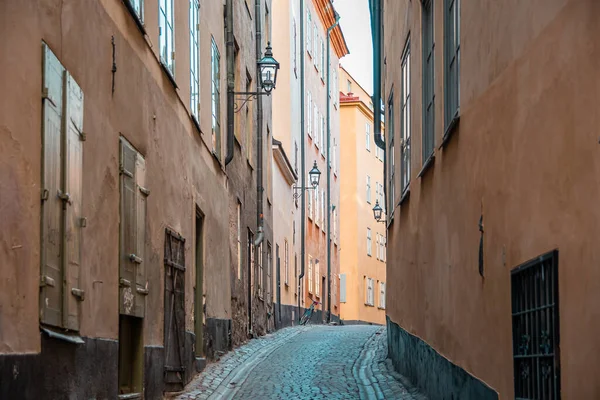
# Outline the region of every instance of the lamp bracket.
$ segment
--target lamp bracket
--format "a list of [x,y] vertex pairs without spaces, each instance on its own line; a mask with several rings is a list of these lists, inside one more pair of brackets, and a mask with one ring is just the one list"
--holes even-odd
[[[271,92],[262,91],[260,92],[233,92],[236,101],[234,101],[234,113],[238,113],[246,104],[259,96],[263,95],[270,96]],[[237,101],[241,101],[240,105]]]

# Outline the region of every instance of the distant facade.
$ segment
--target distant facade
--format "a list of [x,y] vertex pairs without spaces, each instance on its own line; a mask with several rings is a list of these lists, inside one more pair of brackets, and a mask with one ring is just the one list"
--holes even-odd
[[[287,156],[298,179],[295,186],[301,186],[301,173],[306,177],[305,185],[310,187],[308,173],[316,161],[321,174],[320,184],[317,189],[304,191],[306,205],[304,221],[306,228],[305,236],[301,237],[302,213],[302,199],[289,203],[285,199],[274,206],[283,208],[275,211],[275,215],[293,215],[291,225],[275,219],[275,223],[282,231],[274,232],[279,250],[279,272],[274,272],[275,302],[282,306],[275,306],[276,318],[279,324],[288,325],[299,319],[299,315],[315,301],[320,302],[314,321],[326,319],[327,305],[327,164],[326,156],[327,126],[326,112],[329,105],[331,114],[330,130],[331,138],[330,164],[331,190],[331,312],[336,319],[339,315],[339,274],[340,258],[339,235],[339,197],[340,191],[339,168],[340,118],[336,83],[339,59],[348,53],[341,27],[337,26],[331,30],[330,65],[327,67],[327,28],[334,26],[336,13],[331,0],[304,0],[302,20],[300,14],[300,0],[273,2],[274,16],[273,47],[281,50],[282,68],[279,75],[277,92],[274,96],[273,109],[274,138],[280,143],[279,147]],[[293,200],[292,184],[285,183],[281,176],[276,178],[277,192]],[[301,170],[301,150],[303,140],[305,148],[305,171]],[[302,240],[305,244],[304,267],[302,263]],[[304,104],[304,121],[301,117],[301,104]],[[327,89],[327,74],[328,70],[330,85]],[[301,69],[302,60],[305,68],[303,76]],[[304,138],[301,128],[304,124]],[[274,169],[274,177],[279,173]]]
[[[22,1],[0,1],[0,15],[16,24],[0,24],[0,32],[7,40],[0,41],[0,62],[3,92],[10,101],[0,104],[0,187],[11,196],[0,199],[0,274],[0,398],[163,399],[163,392],[181,390],[206,361],[273,327],[270,279],[273,258],[271,160],[272,134],[270,97],[262,96],[262,112],[255,101],[235,114],[227,101],[232,90],[257,91],[256,59],[266,46],[271,30],[271,1],[150,1],[146,0],[68,1],[61,5],[49,0]],[[234,83],[228,91],[228,70]],[[230,41],[224,34],[231,28]]]
[[381,65],[382,97],[386,110],[385,121],[387,224],[387,317],[389,353],[397,369],[432,398],[489,399],[591,399],[600,397],[596,355],[600,351],[598,314],[600,273],[596,239],[600,232],[597,202],[599,168],[597,135],[598,53],[594,43],[600,29],[594,17],[600,10],[597,1],[555,0],[511,3],[446,0],[415,1],[371,0],[373,7],[379,3],[383,41],[374,45]]
[[343,156],[340,165],[341,193],[340,204],[340,216],[342,223],[340,246],[345,250],[341,252],[340,283],[340,302],[341,310],[340,319],[347,323],[368,323],[385,324],[386,260],[386,231],[384,223],[379,223],[374,219],[372,210],[376,203],[385,208],[383,167],[384,151],[375,145],[373,134],[373,105],[370,96],[342,66],[339,70],[341,136],[340,151]]

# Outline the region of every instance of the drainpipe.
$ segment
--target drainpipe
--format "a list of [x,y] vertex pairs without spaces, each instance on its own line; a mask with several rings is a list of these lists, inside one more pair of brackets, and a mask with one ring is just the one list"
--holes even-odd
[[234,75],[235,71],[234,64],[234,45],[233,22],[233,0],[226,0],[226,48],[227,70],[227,151],[225,161],[225,167],[233,160],[234,154],[234,90],[235,80]]
[[[330,152],[331,131],[330,126],[331,102],[329,98],[330,82],[330,35],[332,30],[338,25],[340,17],[336,11],[335,13],[335,22],[327,31],[327,82],[326,93],[327,115],[327,148],[326,152],[327,190],[327,236],[326,240],[327,244],[327,290],[328,294],[327,303],[327,323],[331,322],[331,230],[330,226],[331,216],[331,175]],[[335,92],[332,96],[336,95]]]
[[300,292],[301,286],[301,281],[305,274],[305,259],[306,201],[304,194],[304,188],[306,183],[305,158],[305,71],[305,52],[304,23],[304,0],[300,0],[300,97],[301,141],[300,139],[301,147],[301,187],[303,192],[301,196],[301,232],[300,236],[301,246],[301,271],[298,278],[298,321],[301,317],[300,311],[301,305],[301,300],[304,294]]
[[[264,238],[264,226],[263,203],[264,190],[263,185],[263,144],[262,131],[263,119],[262,96],[256,96],[257,114],[257,229],[258,235],[254,243],[255,246],[260,245]],[[256,51],[256,60],[257,64],[256,73],[256,80],[257,92],[261,90],[259,84],[261,77],[261,71],[258,65],[262,57],[261,6],[261,0],[255,0],[255,25],[256,33],[255,37]]]

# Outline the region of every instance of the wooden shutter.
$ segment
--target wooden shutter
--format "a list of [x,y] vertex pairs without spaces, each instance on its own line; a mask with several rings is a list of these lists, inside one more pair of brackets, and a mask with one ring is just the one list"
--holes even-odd
[[135,315],[139,317],[144,317],[145,313],[145,297],[148,293],[148,286],[146,278],[145,263],[146,214],[146,198],[149,194],[149,190],[146,187],[146,168],[145,159],[138,153],[136,158],[135,171],[135,177],[137,189],[135,192],[136,196],[137,217],[136,222],[136,240],[135,261],[136,265],[135,284]]
[[121,138],[120,171],[121,177],[120,244],[120,255],[119,284],[120,288],[119,299],[120,314],[132,315],[136,315],[135,298],[136,284],[136,258],[137,242],[136,238],[137,230],[136,226],[137,212],[136,195],[137,189],[135,179],[137,151],[123,138]]
[[62,219],[62,201],[59,196],[61,185],[62,146],[61,141],[63,97],[63,79],[64,69],[52,51],[44,43],[43,48],[43,118],[42,123],[43,151],[42,194],[42,221],[40,299],[40,319],[42,323],[55,326],[62,326],[63,321],[62,310],[63,263],[62,250],[62,238],[63,234]]
[[82,212],[82,195],[83,145],[85,137],[83,133],[83,92],[73,78],[65,71],[66,81],[66,116],[65,120],[66,152],[64,161],[65,181],[64,187],[65,233],[65,271],[64,306],[63,311],[64,326],[69,329],[79,330],[79,302],[84,299],[84,292],[80,286],[81,252],[82,229],[83,225]]

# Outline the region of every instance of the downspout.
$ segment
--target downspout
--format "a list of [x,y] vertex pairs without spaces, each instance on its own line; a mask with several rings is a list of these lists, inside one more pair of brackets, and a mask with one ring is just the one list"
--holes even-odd
[[[327,146],[326,155],[327,187],[327,236],[326,240],[327,244],[327,290],[328,294],[327,303],[327,323],[331,322],[331,230],[330,226],[331,218],[331,174],[330,151],[331,131],[330,126],[331,102],[329,98],[330,84],[330,35],[332,30],[338,25],[340,17],[336,11],[335,16],[335,21],[333,25],[327,29],[327,82],[326,93],[327,115]],[[333,93],[332,96],[340,94]]]
[[225,167],[233,160],[234,154],[234,88],[235,84],[234,47],[233,20],[233,0],[226,0],[226,48],[227,70],[227,151],[225,161]]
[[[263,242],[264,236],[264,226],[263,203],[264,190],[263,185],[263,140],[262,136],[263,118],[262,95],[256,96],[257,114],[257,231],[258,235],[254,243],[255,246],[259,246]],[[259,84],[261,80],[261,71],[258,65],[262,57],[261,6],[261,0],[255,0],[255,25],[256,33],[255,37],[256,51],[256,60],[257,64],[256,73],[256,80],[257,92],[261,91]]]
[[371,23],[373,44],[373,75],[374,83],[372,100],[374,108],[374,138],[377,146],[385,151],[385,142],[381,134],[381,50],[381,0],[370,0]]
[[304,0],[300,0],[300,106],[301,146],[301,187],[303,192],[301,196],[301,232],[300,236],[301,246],[301,271],[298,278],[298,321],[301,317],[300,311],[301,305],[301,300],[305,294],[301,292],[301,281],[305,274],[305,257],[306,213],[306,200],[304,194],[304,190],[306,182],[305,159],[305,72],[305,58],[304,19]]

